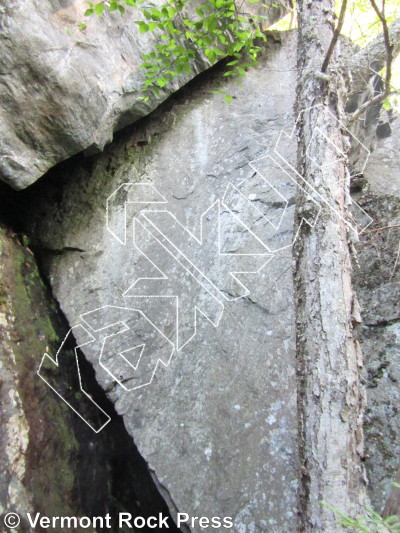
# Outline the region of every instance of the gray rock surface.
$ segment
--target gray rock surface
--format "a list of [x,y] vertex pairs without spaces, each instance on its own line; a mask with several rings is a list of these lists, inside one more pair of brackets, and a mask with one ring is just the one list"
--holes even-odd
[[[150,339],[147,326],[132,312],[103,306],[131,307],[144,311],[165,337],[153,345],[165,362],[171,342],[176,343],[175,307],[170,299],[139,298],[153,293],[164,295],[180,294],[179,347],[167,369],[160,365],[150,385],[137,389],[147,374],[126,373],[126,365],[111,349],[122,351],[121,345],[113,344],[100,365],[99,342],[82,347],[95,366],[97,378],[110,395],[172,509],[194,516],[232,516],[235,532],[287,532],[296,530],[297,441],[294,330],[290,249],[279,251],[258,275],[239,275],[251,293],[243,294],[243,287],[231,279],[226,261],[233,261],[232,271],[260,267],[260,257],[242,255],[237,261],[217,253],[215,230],[220,222],[222,254],[267,254],[291,243],[294,185],[273,164],[267,177],[275,186],[273,191],[248,164],[272,152],[281,129],[293,127],[292,107],[295,83],[295,34],[289,32],[282,45],[272,39],[259,68],[248,72],[241,89],[215,71],[209,82],[203,82],[156,112],[133,131],[124,132],[105,152],[82,163],[81,158],[55,170],[47,180],[26,191],[31,207],[31,228],[38,241],[53,290],[71,326],[82,322],[82,313],[94,329],[124,318],[128,325],[137,325],[135,341],[124,345],[124,350],[140,345],[140,338]],[[208,279],[196,284],[192,277],[200,275],[195,268],[183,269],[176,259],[187,265],[160,233],[164,232]],[[136,244],[169,278],[169,283],[145,279],[157,275],[157,270],[132,246],[132,225],[135,214],[140,221],[135,223]],[[178,225],[178,221],[199,237],[201,216],[218,200],[224,200],[219,215],[216,205],[204,218],[204,249]],[[225,105],[222,96],[211,93],[216,88],[225,88],[234,95],[233,105]],[[138,216],[141,209],[168,209],[177,219],[162,213]],[[148,201],[160,199],[148,185],[154,186],[167,204],[152,204]],[[109,196],[109,225],[116,237],[106,229],[106,203]],[[278,218],[284,214],[280,227],[272,232],[266,216],[278,226]],[[209,320],[198,314],[195,330],[193,319],[195,305]],[[174,261],[149,231],[175,254]],[[127,236],[124,242],[124,205],[127,213]],[[112,369],[114,380],[104,368]],[[131,286],[130,297],[123,295]],[[136,351],[124,355],[137,357]]]
[[359,268],[355,267],[356,287],[362,310],[363,322],[360,333],[366,370],[368,408],[365,420],[366,462],[370,484],[370,498],[376,509],[382,511],[400,462],[400,419],[399,415],[400,383],[400,230],[399,146],[400,120],[397,114],[382,110],[376,119],[367,130],[364,142],[372,152],[361,180],[361,190],[355,193],[361,205],[373,217],[373,222],[357,246]]
[[[32,533],[39,529],[30,527],[27,517],[28,511],[33,517],[37,512],[49,517],[64,516],[103,516],[108,512],[116,516],[119,511],[130,512],[135,516],[168,515],[168,509],[156,488],[143,460],[138,453],[120,418],[114,413],[108,426],[97,436],[38,377],[37,371],[45,351],[53,352],[58,349],[68,330],[55,304],[40,275],[31,249],[19,241],[16,234],[0,225],[0,510],[1,525],[8,513],[18,513],[22,522],[16,530],[22,533]],[[85,399],[76,382],[74,367],[75,356],[72,346],[63,352],[68,362],[60,373],[51,366],[45,376],[55,384],[57,392],[74,404],[80,406]],[[107,409],[112,409],[112,404],[106,400],[104,393],[96,383],[93,370],[89,371],[87,365],[80,367],[82,380],[90,394]],[[121,531],[114,520],[111,531]],[[75,531],[82,533],[87,529],[79,527]],[[176,531],[171,522],[171,533]]]
[[[208,67],[208,62],[200,58],[193,66],[193,71],[181,77],[160,92],[159,97],[153,97],[145,103],[137,99],[144,84],[141,55],[151,51],[159,38],[156,34],[140,34],[133,21],[141,17],[129,8],[123,17],[117,12],[105,14],[103,21],[93,16],[88,22],[86,32],[79,31],[78,23],[85,19],[84,14],[88,4],[83,0],[59,0],[55,2],[34,0],[23,1],[14,0],[0,4],[0,25],[2,36],[0,44],[0,125],[1,129],[0,148],[0,178],[16,189],[23,189],[39,178],[55,164],[85,149],[100,150],[113,138],[113,132],[147,114],[195,75]],[[267,18],[274,20],[284,12],[286,2],[279,2],[280,8],[266,8]]]
[[1,524],[7,512],[17,512],[23,517],[18,530],[24,533],[33,532],[26,519],[26,512],[43,512],[46,506],[50,512],[68,513],[82,510],[76,506],[73,494],[75,481],[79,475],[73,459],[80,448],[74,428],[74,420],[55,396],[49,396],[43,382],[37,379],[36,370],[41,358],[41,352],[48,346],[55,345],[60,341],[54,329],[54,320],[55,313],[39,275],[32,255],[18,241],[15,235],[0,226],[0,398],[1,402],[0,425],[0,516]]

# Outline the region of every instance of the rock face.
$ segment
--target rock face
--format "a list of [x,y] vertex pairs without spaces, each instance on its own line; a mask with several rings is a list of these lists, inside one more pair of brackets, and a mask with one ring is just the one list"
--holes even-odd
[[[8,511],[17,512],[24,516],[26,512],[44,512],[45,508],[67,514],[77,508],[74,490],[76,481],[79,476],[74,462],[78,456],[80,443],[74,428],[74,421],[65,405],[59,402],[56,396],[49,396],[47,388],[37,376],[36,371],[43,351],[57,344],[60,339],[54,319],[57,311],[52,306],[38,274],[33,256],[8,232],[0,228],[1,271],[0,276],[0,306],[1,328],[0,340],[1,354],[1,436],[0,443],[1,453],[0,512],[3,518]],[[20,531],[32,531],[26,522],[22,522]],[[67,381],[67,376],[63,376],[62,388]]]
[[[0,227],[0,247],[1,261],[0,284],[0,310],[1,332],[0,336],[1,402],[1,412],[0,465],[1,471],[0,514],[12,511],[21,513],[34,512],[36,507],[41,510],[48,505],[52,511],[59,509],[67,514],[73,506],[73,494],[76,471],[71,463],[80,446],[72,427],[70,413],[56,398],[49,396],[43,382],[37,379],[36,372],[41,352],[51,345],[60,341],[51,318],[56,312],[48,305],[45,288],[40,281],[33,257],[4,230]],[[21,531],[32,531],[27,524],[21,523]]]
[[[0,226],[0,395],[1,405],[0,428],[0,519],[2,523],[8,511],[20,514],[21,522],[18,531],[29,533],[38,530],[30,527],[26,515],[40,513],[47,516],[100,516],[122,510],[149,516],[160,511],[168,515],[167,507],[156,490],[146,467],[125,430],[122,420],[114,413],[112,423],[94,440],[92,431],[43,383],[36,373],[44,352],[56,350],[65,334],[65,326],[59,316],[57,309],[41,279],[31,250],[19,242],[16,234]],[[107,410],[113,410],[100,388],[96,386],[92,370],[81,364],[81,375],[94,398]],[[56,378],[58,391],[64,397],[74,384],[74,375],[68,369]],[[79,402],[80,391],[74,388],[74,393]],[[111,531],[119,531],[114,523]],[[68,354],[74,360],[74,352]]]
[[[80,31],[77,24],[83,20],[87,4],[84,0],[60,0],[53,2],[30,0],[26,2],[12,1],[0,5],[0,25],[2,34],[0,56],[0,121],[2,133],[0,143],[0,178],[16,189],[24,189],[57,163],[85,149],[99,150],[113,138],[113,132],[147,114],[195,75],[208,67],[208,62],[199,58],[190,74],[184,75],[145,103],[137,99],[144,84],[141,55],[152,50],[159,37],[154,34],[140,34],[133,20],[140,18],[137,12],[128,9],[123,17],[117,12],[107,14],[102,21],[93,16],[88,22],[86,31]],[[287,2],[279,2],[279,7],[266,8],[267,19],[271,22],[280,17],[286,8]]]
[[[247,74],[241,89],[233,83],[221,86],[221,72],[166,105],[133,131],[124,132],[105,152],[86,161],[77,158],[44,182],[39,182],[17,198],[36,208],[27,214],[55,294],[71,325],[82,324],[85,317],[95,329],[124,319],[139,337],[123,351],[134,365],[139,357],[138,351],[145,337],[165,363],[168,359],[172,342],[177,348],[167,369],[160,365],[150,385],[139,388],[148,377],[147,371],[130,374],[122,357],[100,360],[97,342],[82,348],[95,367],[97,379],[109,394],[172,509],[194,516],[232,516],[234,531],[296,531],[297,437],[294,335],[290,248],[277,253],[257,275],[237,275],[249,290],[249,295],[228,272],[259,270],[273,252],[291,243],[294,185],[276,165],[269,168],[268,183],[263,180],[265,159],[253,163],[259,174],[248,163],[272,152],[281,129],[293,127],[292,104],[294,99],[295,61],[295,34],[287,34],[284,47],[272,38],[261,66]],[[236,96],[231,106],[224,104],[222,96],[211,93],[216,88],[226,88]],[[147,326],[132,309],[142,310],[163,335],[153,329],[153,340]],[[170,298],[149,298],[155,292],[162,297],[180,294],[178,313],[179,324],[176,328],[176,301]],[[179,223],[199,237],[202,216],[204,233],[202,244],[184,230]],[[168,277],[168,283],[144,278],[159,277],[161,269]],[[135,221],[136,250],[132,242],[133,217]],[[115,235],[106,230],[106,208],[108,196],[108,226]],[[165,212],[143,214],[143,208]],[[125,207],[127,216],[126,244],[124,230]],[[179,252],[168,243],[167,238],[179,246]],[[278,229],[272,231],[268,216]],[[128,295],[123,294],[139,279]],[[77,331],[78,344],[84,340]],[[198,524],[190,529],[201,531]]]
[[367,374],[366,378],[367,386],[368,408],[365,422],[367,466],[371,489],[371,499],[376,509],[382,511],[400,462],[400,429],[399,408],[400,392],[399,388],[400,372],[400,241],[400,193],[398,152],[400,121],[398,115],[382,111],[367,129],[365,143],[372,153],[355,194],[359,202],[374,220],[357,246],[360,267],[354,267],[357,291],[362,309],[363,321],[361,333],[362,345]]

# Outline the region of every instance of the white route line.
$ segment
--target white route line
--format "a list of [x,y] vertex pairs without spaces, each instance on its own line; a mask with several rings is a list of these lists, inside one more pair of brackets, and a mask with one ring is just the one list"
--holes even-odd
[[[143,204],[148,205],[149,203],[160,204],[166,204],[167,201],[163,195],[150,183],[132,183],[128,182],[120,185],[106,200],[106,225],[107,229],[120,244],[126,245],[127,215],[126,208],[126,204]],[[128,195],[131,188],[140,188],[144,196],[148,195],[148,197],[141,200],[132,201],[128,199],[123,206],[124,213],[123,216],[123,241],[110,226],[110,204],[121,190],[127,190]]]
[[[54,360],[49,354],[45,353],[37,370],[37,375],[55,392],[68,407],[73,411],[96,433],[98,433],[110,422],[111,418],[92,398],[82,387],[82,383],[80,370],[77,350],[96,340],[90,332],[85,327],[80,324],[77,324],[71,328],[68,332],[55,356]],[[46,360],[50,361],[54,365],[59,369],[59,355],[64,346],[64,345],[71,333],[75,337],[74,331],[80,327],[92,340],[83,343],[78,345],[74,348],[77,370],[80,388],[82,392],[90,401],[107,419],[105,423],[101,427],[97,429],[66,400],[47,380],[41,373],[42,367]]]
[[[364,163],[359,172],[363,172],[367,163],[370,153],[367,147],[341,122],[337,118],[327,107],[322,104],[319,104],[306,109],[300,113],[290,134],[286,133],[283,129],[280,133],[274,148],[274,152],[290,169],[296,176],[312,190],[319,199],[324,204],[335,213],[335,215],[339,218],[357,234],[362,233],[366,230],[373,221],[371,217],[355,202],[351,201],[366,217],[369,221],[367,225],[363,226],[359,233],[358,228],[354,227],[350,221],[344,218],[340,212],[322,195],[309,183],[306,177],[302,176],[280,152],[278,148],[283,136],[290,140],[295,138],[297,124],[300,120],[302,115],[310,111],[315,108],[322,107],[327,111],[334,121],[338,122],[340,125],[352,139],[358,143],[367,154]],[[305,192],[307,192],[301,184],[295,179],[275,160],[274,160],[291,179],[293,181]],[[335,145],[332,141],[330,141],[339,153],[343,154]],[[319,168],[323,171],[323,166]],[[260,158],[257,160],[264,159],[265,158]],[[323,136],[327,139],[326,135]]]
[[[290,141],[295,140],[296,127],[303,114],[322,106],[350,137],[360,145],[366,155],[361,171],[365,168],[370,152],[361,141],[344,126],[327,107],[320,104],[311,107],[300,113],[290,133],[281,130],[274,148],[278,161],[269,154],[249,162],[249,166],[256,172],[270,189],[281,198],[285,206],[277,224],[271,220],[239,189],[249,178],[242,180],[237,186],[229,181],[222,199],[214,202],[203,213],[200,218],[200,239],[180,222],[176,216],[167,209],[141,209],[133,219],[133,245],[151,264],[160,275],[151,277],[141,277],[135,280],[123,294],[123,298],[166,298],[175,299],[176,340],[174,345],[143,312],[136,308],[106,305],[81,315],[80,318],[95,334],[113,326],[121,325],[122,329],[103,338],[99,358],[99,365],[127,392],[150,385],[160,364],[166,368],[170,365],[174,352],[179,352],[196,336],[198,312],[205,317],[214,327],[218,327],[225,308],[224,301],[236,301],[250,294],[249,289],[238,279],[237,274],[258,274],[274,256],[276,252],[291,247],[296,240],[303,222],[314,228],[319,216],[322,204],[326,205],[346,224],[357,233],[357,229],[322,195],[303,177],[279,151],[279,147],[284,138]],[[84,317],[105,309],[114,309],[137,312],[159,334],[171,349],[167,361],[158,357],[149,382],[129,388],[124,382],[109,369],[105,361],[104,352],[107,340],[132,329],[122,320],[95,329],[91,327]],[[55,361],[46,353],[43,358],[37,373],[62,400],[97,434],[111,419],[91,398],[82,388],[77,349],[98,340],[83,326],[79,324],[69,331],[56,355]],[[226,196],[233,191],[241,200],[246,202],[269,224],[277,231],[281,226],[288,209],[288,200],[269,182],[264,170],[257,168],[257,163],[269,159],[278,167],[280,171],[305,192],[316,207],[316,213],[311,221],[305,218],[301,220],[291,243],[273,251],[252,231],[248,222],[241,219],[227,204],[233,201]],[[194,263],[166,234],[152,218],[158,214],[168,215],[182,232],[200,247],[207,243],[202,222],[214,209],[218,235],[217,256],[238,258],[249,256],[257,259],[268,258],[261,264],[252,270],[228,271],[228,275],[245,291],[238,296],[229,295],[203,272]],[[142,237],[145,232],[166,252],[172,261],[180,265],[202,288],[218,310],[202,310],[199,304],[194,306],[194,312],[192,328],[194,332],[182,345],[180,338],[180,294],[168,295],[164,294],[136,295],[130,293],[140,281],[172,281],[140,247],[137,238],[137,231],[140,227]],[[58,368],[58,356],[69,334],[76,328],[82,328],[91,340],[76,347],[75,354],[81,390],[108,419],[98,431],[72,406],[64,399],[40,373],[44,361],[48,357]],[[122,245],[127,245],[127,204],[166,204],[168,200],[150,183],[128,183],[120,185],[106,200],[106,230]],[[267,251],[264,253],[222,253],[221,215],[226,211]],[[134,372],[138,370],[146,345],[142,343],[117,353]],[[113,227],[112,218],[118,195],[126,194],[127,199],[123,201],[122,229]],[[341,158],[346,156],[317,126],[313,134],[313,139],[316,134],[322,135]],[[140,353],[136,364],[132,364],[124,354],[140,348]],[[360,206],[352,202],[370,222],[361,229],[361,234],[373,221]],[[319,201],[312,197],[305,187],[309,187]],[[295,176],[290,173],[279,161],[282,161]],[[307,156],[310,157],[308,144],[306,151]]]
[[[206,286],[204,280],[200,281],[181,261],[176,258],[166,246],[137,219],[134,219],[134,245],[138,250],[162,275],[162,277],[142,277],[137,279],[123,294],[124,297],[147,298],[157,298],[161,297],[168,298],[174,298],[176,302],[176,345],[178,353],[195,337],[197,330],[197,312],[201,313],[214,327],[218,326],[224,310],[224,305]],[[129,295],[129,293],[139,281],[146,280],[169,280],[168,276],[158,268],[145,252],[141,250],[137,244],[135,236],[136,230],[136,225],[140,225],[143,231],[151,235],[154,240],[161,246],[172,259],[181,265],[188,273],[192,277],[197,281],[215,302],[216,306],[222,306],[215,322],[208,316],[196,305],[194,309],[194,322],[193,327],[195,332],[185,343],[181,345],[179,335],[180,328],[179,311],[179,295],[161,295],[157,294],[140,296],[141,295]],[[208,281],[205,275],[204,278]]]
[[[151,383],[158,368],[159,364],[161,364],[166,368],[169,366],[175,349],[174,345],[150,319],[140,310],[134,308],[108,305],[105,305],[80,315],[80,317],[91,330],[97,333],[113,326],[122,325],[124,329],[118,330],[117,332],[107,335],[103,338],[101,350],[99,356],[99,364],[119,385],[127,391],[131,391],[139,389],[150,384]],[[107,341],[109,339],[131,330],[131,328],[122,320],[117,320],[117,321],[95,329],[88,322],[84,317],[102,310],[103,309],[116,309],[124,311],[133,311],[140,314],[163,339],[167,343],[170,345],[171,351],[166,362],[159,358],[156,361],[153,372],[149,381],[143,384],[131,387],[127,387],[124,382],[111,371],[104,362],[104,348]],[[131,367],[135,370],[137,370],[145,348],[145,343],[129,348],[121,352],[117,351],[117,355],[121,356],[127,363]],[[139,360],[135,366],[122,354],[140,347],[142,347]]]

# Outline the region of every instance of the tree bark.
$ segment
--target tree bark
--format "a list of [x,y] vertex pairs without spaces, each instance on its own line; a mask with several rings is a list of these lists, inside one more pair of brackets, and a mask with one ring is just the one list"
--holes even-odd
[[[358,320],[357,304],[352,287],[349,230],[346,224],[349,180],[345,156],[338,157],[331,143],[345,154],[347,143],[338,120],[344,117],[344,82],[338,57],[332,57],[327,77],[319,72],[333,34],[333,0],[299,0],[297,112],[300,118],[297,124],[298,148],[297,171],[318,193],[340,212],[341,216],[327,207],[322,207],[317,223],[312,228],[302,223],[294,248],[295,267],[298,403],[300,426],[299,433],[301,468],[299,496],[300,532],[336,532],[345,531],[335,523],[337,519],[331,511],[320,504],[321,500],[349,515],[359,514],[366,499],[365,475],[363,465],[363,438],[362,421],[365,399],[359,377],[361,358],[358,343],[355,339],[353,322]],[[296,217],[299,224],[311,206],[306,193],[298,187],[296,206]]]

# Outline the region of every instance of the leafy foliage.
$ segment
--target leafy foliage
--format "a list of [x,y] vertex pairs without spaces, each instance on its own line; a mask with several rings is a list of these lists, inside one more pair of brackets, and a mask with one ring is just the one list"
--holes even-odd
[[[339,517],[337,524],[349,529],[358,533],[400,533],[400,522],[397,516],[393,515],[383,519],[381,515],[370,508],[365,507],[365,516],[352,518],[346,515],[339,510],[323,502],[320,503],[331,510],[335,515]],[[397,483],[392,484],[398,487],[400,487]]]
[[[379,34],[382,30],[381,24],[374,10],[372,9],[370,0],[349,0],[344,27],[343,33],[350,37],[353,42],[355,42],[361,46],[365,46],[368,42]],[[394,20],[400,16],[400,0],[386,0],[384,13],[387,23],[391,24]],[[337,0],[337,10],[340,10],[341,0]]]
[[[175,77],[190,73],[196,61],[201,62],[205,61],[212,65],[222,58],[229,58],[224,76],[242,78],[248,67],[256,65],[261,51],[260,43],[266,39],[263,29],[268,16],[257,14],[266,9],[282,8],[281,0],[265,5],[262,0],[165,0],[157,5],[151,0],[102,0],[95,2],[89,0],[85,16],[95,15],[102,17],[105,11],[115,12],[124,14],[127,8],[135,8],[134,13],[142,20],[135,20],[141,34],[157,31],[158,41],[153,50],[144,56],[142,66],[145,77],[144,95],[138,98],[148,102],[151,93],[158,95],[160,90],[172,82]],[[375,12],[371,7],[371,0],[349,0],[342,32],[363,47],[382,30],[381,23]],[[400,59],[393,64],[391,94],[383,101],[383,108],[399,107],[398,99],[400,80]],[[385,0],[385,19],[389,24],[400,16],[400,0]],[[294,26],[296,21],[294,8],[287,16],[274,24],[273,29],[286,30]],[[217,91],[225,96],[227,103],[232,102],[232,96],[223,91]],[[337,0],[335,9],[339,12],[343,0]],[[81,22],[78,27],[84,31],[88,24]],[[259,4],[252,8],[249,4]]]
[[[145,0],[106,0],[97,3],[89,2],[85,16],[97,15],[101,17],[106,9],[110,11],[118,11],[123,14],[126,6],[137,8],[143,14],[143,20],[135,20],[141,34],[158,31],[159,38],[154,50],[144,55],[142,67],[145,73],[145,85],[143,89],[147,94],[141,98],[147,102],[151,90],[157,94],[159,90],[171,82],[174,77],[191,72],[194,61],[206,61],[211,65],[225,57],[229,58],[224,76],[243,77],[247,68],[256,64],[261,50],[260,44],[267,39],[262,29],[267,17],[246,11],[246,5],[244,0],[238,5],[235,0],[206,0],[194,7],[190,0],[168,0],[158,6]],[[232,96],[220,90],[225,96],[225,100],[230,103]],[[246,0],[247,4],[257,3],[261,0]],[[279,7],[276,3],[265,7]],[[87,25],[82,24],[82,30]]]
[[[375,11],[371,8],[371,4],[370,0],[349,0],[343,32],[346,35],[354,42],[362,47],[365,46],[382,31],[382,25]],[[384,109],[388,111],[392,107],[399,111],[400,105],[398,95],[400,91],[400,58],[397,58],[392,65],[391,88],[391,94],[383,102]],[[400,17],[400,0],[385,0],[384,9],[385,19],[390,26],[396,19]],[[340,9],[341,0],[337,0],[336,5],[337,10]],[[379,73],[384,79],[385,75],[385,69]]]

